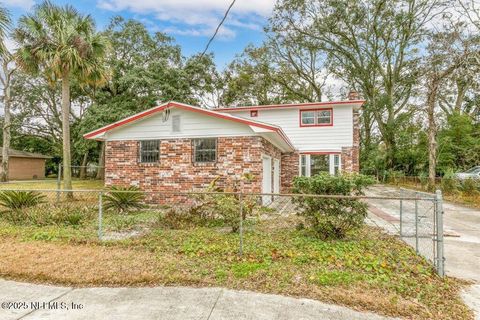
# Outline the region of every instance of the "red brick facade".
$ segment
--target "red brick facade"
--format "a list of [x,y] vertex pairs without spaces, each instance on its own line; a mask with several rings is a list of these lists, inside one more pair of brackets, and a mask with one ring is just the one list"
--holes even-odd
[[246,173],[252,174],[254,181],[243,183],[243,192],[261,192],[262,180],[262,155],[265,154],[277,159],[281,159],[281,152],[269,142],[259,136],[250,136],[246,137],[219,137],[217,141],[217,161],[213,163],[192,163],[192,139],[182,139],[160,140],[160,160],[155,163],[139,163],[139,141],[130,140],[122,141],[108,141],[106,145],[105,181],[106,185],[128,186],[133,185],[147,191],[189,191],[203,189],[207,187],[212,180],[219,178],[216,185],[225,189],[231,189],[233,183]]
[[342,165],[343,171],[350,172],[359,172],[359,159],[360,137],[360,123],[359,114],[358,110],[353,110],[353,147],[346,147],[342,148],[342,155],[341,153]]
[[292,152],[290,153],[286,153],[282,154],[281,163],[281,193],[291,193],[292,184],[294,177],[299,175],[299,152]]
[[[213,180],[218,178],[216,185],[225,190],[233,190],[233,184],[238,181],[244,174],[249,173],[253,176],[253,181],[243,181],[242,192],[262,192],[262,182],[263,174],[262,155],[269,155],[272,159],[272,187],[274,184],[273,159],[280,159],[280,192],[285,193],[291,192],[292,182],[295,176],[299,174],[299,152],[283,153],[264,138],[257,136],[245,136],[243,137],[218,137],[217,142],[217,161],[213,163],[193,163],[192,158],[193,154],[192,140],[183,138],[165,140],[161,140],[159,161],[155,163],[139,163],[139,141],[132,140],[116,141],[110,141],[106,142],[105,182],[106,186],[136,186],[143,190],[160,192],[165,191],[177,191],[181,192],[205,189]],[[359,116],[358,111],[354,111],[353,118],[353,147],[343,147],[341,152],[342,170],[346,172],[359,172]]]

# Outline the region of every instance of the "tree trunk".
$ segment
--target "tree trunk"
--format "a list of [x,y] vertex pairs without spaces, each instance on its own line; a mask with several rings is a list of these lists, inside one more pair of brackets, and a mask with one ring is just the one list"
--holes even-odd
[[429,190],[433,190],[435,187],[436,167],[437,155],[437,144],[436,135],[437,131],[435,117],[435,108],[437,93],[438,88],[436,83],[433,83],[430,88],[427,97],[427,109],[428,131],[428,145],[429,161],[429,165],[428,186]]
[[2,161],[1,168],[0,181],[4,182],[8,181],[9,177],[9,154],[11,135],[10,136],[11,118],[10,105],[11,101],[10,90],[10,85],[9,72],[5,63],[3,69],[5,79],[3,91],[4,99],[3,98],[4,106],[4,113],[3,136]]
[[[63,163],[64,185],[64,189],[69,190],[73,189],[72,188],[71,156],[70,147],[71,142],[70,139],[70,87],[69,74],[65,72],[62,81],[62,121],[63,143]],[[70,193],[67,195],[72,196],[72,194]]]
[[89,153],[88,150],[87,150],[84,155],[81,165],[80,170],[80,175],[79,173],[80,179],[85,179],[86,177],[87,170],[88,156]]
[[102,141],[101,144],[100,148],[100,152],[98,166],[99,166],[97,172],[96,178],[102,180],[104,179],[105,165],[105,141]]

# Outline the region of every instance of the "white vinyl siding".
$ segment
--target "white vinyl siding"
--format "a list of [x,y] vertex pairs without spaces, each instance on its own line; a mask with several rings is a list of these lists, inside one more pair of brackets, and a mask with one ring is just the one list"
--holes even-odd
[[[168,119],[164,122],[161,113],[157,113],[145,118],[120,127],[109,132],[106,135],[107,140],[137,140],[160,139],[203,137],[209,137],[248,136],[255,135],[251,128],[244,124],[224,119],[214,117],[196,112],[187,111],[173,108],[170,112]],[[172,119],[176,119],[179,115],[180,132],[172,132],[174,127],[172,123]]]
[[[333,125],[329,126],[300,126],[300,119],[299,108],[269,109],[259,109],[258,116],[254,119],[256,120],[277,125],[281,127],[293,144],[300,152],[305,151],[318,151],[341,152],[341,147],[351,147],[353,144],[353,110],[352,106],[344,105],[333,105],[332,110]],[[244,110],[230,113],[233,115],[250,119],[250,110]]]

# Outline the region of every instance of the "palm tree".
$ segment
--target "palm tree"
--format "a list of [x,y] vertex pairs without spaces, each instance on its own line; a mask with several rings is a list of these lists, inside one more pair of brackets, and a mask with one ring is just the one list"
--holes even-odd
[[70,128],[70,84],[72,79],[76,79],[81,85],[102,85],[107,79],[108,74],[104,62],[110,45],[106,37],[95,31],[95,24],[90,15],[83,16],[74,8],[68,5],[61,7],[46,1],[36,6],[32,14],[24,15],[19,19],[18,26],[14,31],[13,37],[20,47],[15,54],[15,59],[20,68],[29,73],[35,75],[40,74],[47,78],[52,84],[61,81],[62,130],[63,134],[63,161],[64,189],[70,190],[72,186],[71,179]]
[[0,181],[4,182],[8,180],[9,155],[8,152],[10,144],[10,84],[11,76],[13,71],[7,67],[11,59],[11,56],[5,44],[5,39],[11,24],[10,14],[7,9],[0,7],[0,56],[2,69],[0,77],[0,83],[2,84],[4,112],[3,136],[1,170],[0,177]]

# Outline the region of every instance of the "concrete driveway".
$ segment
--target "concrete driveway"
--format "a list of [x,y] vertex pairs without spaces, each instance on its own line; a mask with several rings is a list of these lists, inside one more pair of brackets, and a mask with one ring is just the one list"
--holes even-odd
[[[445,233],[444,240],[445,268],[447,275],[471,281],[475,284],[465,292],[464,297],[465,302],[476,311],[476,319],[480,319],[480,210],[444,201],[444,229]],[[399,212],[399,200],[369,200],[368,202],[374,206],[369,215],[370,221],[384,228],[389,232],[398,234]],[[368,189],[366,194],[372,196],[399,196],[399,189],[394,187],[382,185],[376,185]]]
[[177,319],[181,320],[194,319],[260,319],[264,320],[273,319],[325,319],[356,319],[361,320],[374,319],[391,319],[374,314],[355,311],[344,307],[327,304],[308,299],[298,299],[276,295],[272,295],[218,288],[155,287],[139,288],[81,288],[61,287],[30,284],[4,280],[0,280],[0,300],[2,307],[0,311],[0,319],[4,320],[23,319],[53,319],[57,320],[66,319],[70,320],[81,319],[98,320],[111,319],[119,320],[126,319],[137,319],[141,320],[158,319]]

